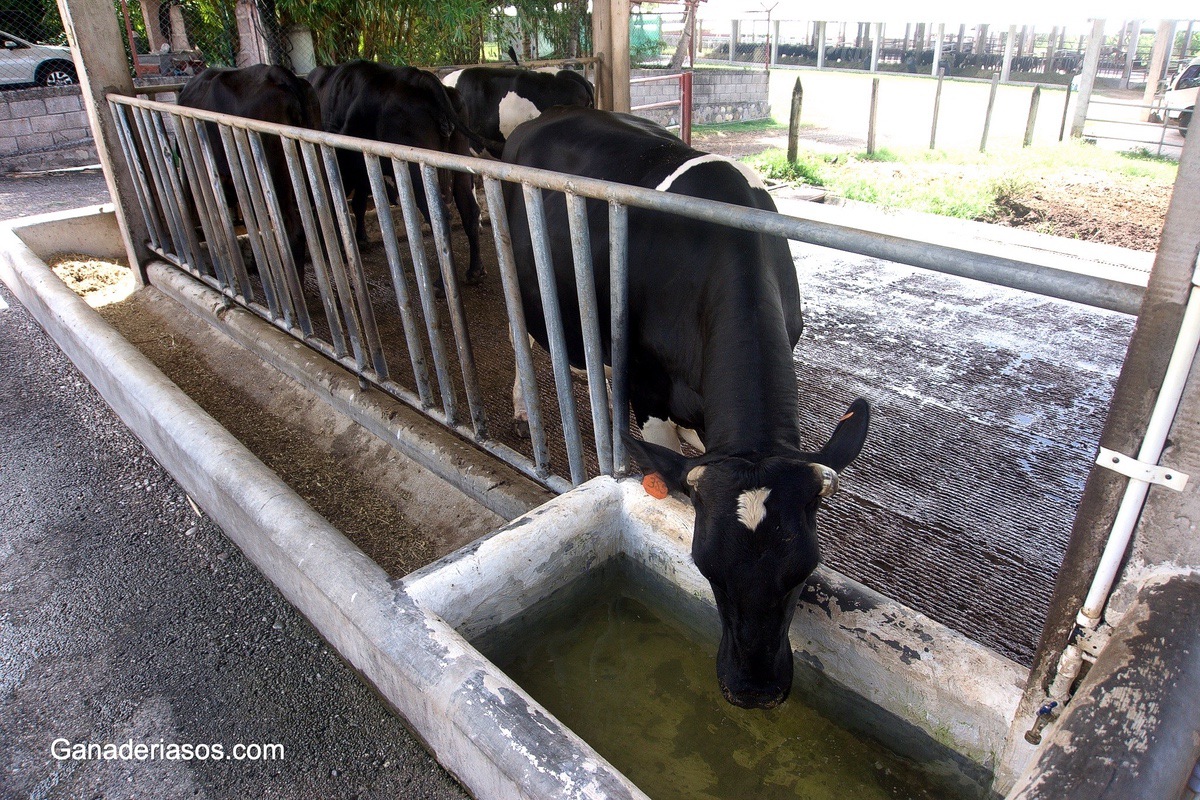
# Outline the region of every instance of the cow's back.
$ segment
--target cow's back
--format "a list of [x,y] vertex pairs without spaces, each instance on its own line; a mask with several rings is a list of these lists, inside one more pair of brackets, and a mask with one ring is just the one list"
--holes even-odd
[[280,124],[317,129],[321,129],[321,111],[317,94],[310,84],[283,67],[272,65],[256,65],[240,69],[208,68],[188,82],[180,93],[178,101],[180,105]]

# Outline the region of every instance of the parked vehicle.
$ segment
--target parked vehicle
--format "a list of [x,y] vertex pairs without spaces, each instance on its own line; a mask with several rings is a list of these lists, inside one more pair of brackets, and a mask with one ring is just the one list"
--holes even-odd
[[63,86],[76,84],[78,80],[70,49],[66,47],[33,43],[0,30],[0,86],[20,85]]
[[1186,136],[1200,89],[1200,58],[1194,58],[1172,79],[1162,97],[1162,111],[1168,119],[1177,122],[1181,135]]

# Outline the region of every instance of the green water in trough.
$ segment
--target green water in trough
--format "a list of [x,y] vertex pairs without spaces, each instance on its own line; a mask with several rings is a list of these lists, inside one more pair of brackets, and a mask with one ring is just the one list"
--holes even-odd
[[[718,690],[715,671],[718,623],[714,612],[622,557],[532,608],[520,618],[487,634],[474,644],[532,696],[654,799],[729,800],[783,798],[875,800],[885,798],[986,798],[986,772],[943,747],[919,731],[852,695],[799,661],[791,698],[771,711],[747,711],[726,703]],[[879,740],[908,753],[915,757],[902,757]]]

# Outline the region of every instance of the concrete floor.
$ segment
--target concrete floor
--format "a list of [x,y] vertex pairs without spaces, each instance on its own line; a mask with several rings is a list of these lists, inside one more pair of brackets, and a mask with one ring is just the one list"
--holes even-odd
[[[67,798],[184,797],[221,798],[403,797],[441,800],[466,796],[396,718],[209,520],[196,516],[179,486],[163,471],[6,289],[0,292],[0,503],[0,797]],[[57,761],[50,747],[60,737],[74,743],[219,744],[282,744],[283,760]],[[62,176],[0,181],[0,209],[29,214],[108,200],[102,177],[68,172]]]

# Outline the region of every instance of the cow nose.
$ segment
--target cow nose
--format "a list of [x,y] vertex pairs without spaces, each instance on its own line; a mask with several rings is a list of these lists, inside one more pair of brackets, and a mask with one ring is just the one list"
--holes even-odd
[[738,707],[746,709],[771,709],[776,707],[786,700],[788,695],[788,689],[769,691],[745,691],[735,692],[725,685],[724,682],[720,682],[721,691],[727,702]]

